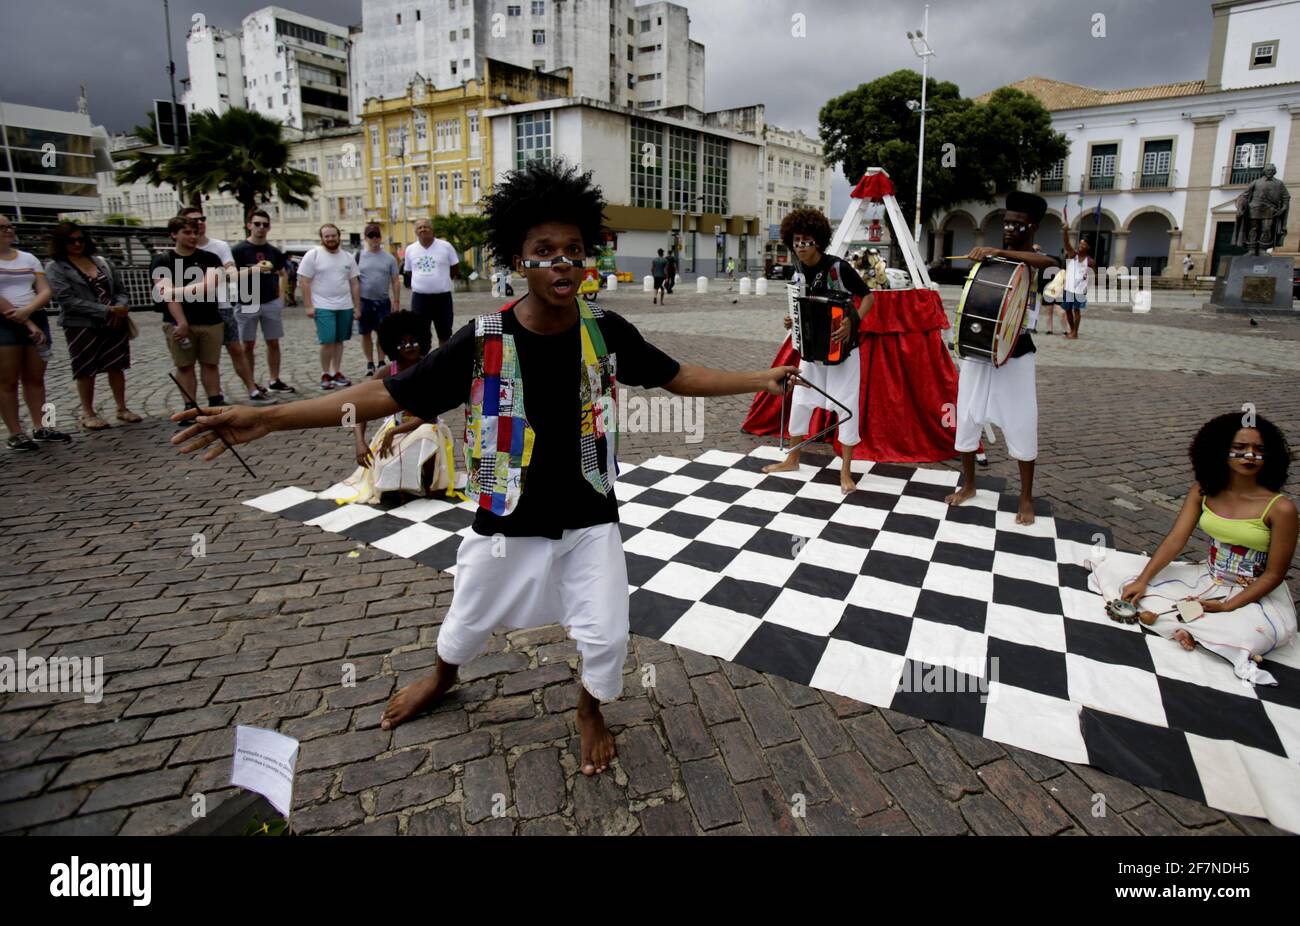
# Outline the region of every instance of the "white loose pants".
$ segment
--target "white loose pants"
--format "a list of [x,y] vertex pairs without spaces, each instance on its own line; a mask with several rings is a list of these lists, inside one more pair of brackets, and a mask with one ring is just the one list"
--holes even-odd
[[963,360],[960,367],[957,406],[957,422],[955,448],[958,453],[972,452],[978,449],[983,426],[991,422],[1002,431],[1007,444],[1008,455],[1013,459],[1026,462],[1035,460],[1038,448],[1035,353],[1031,352],[1009,360],[1001,368],[981,361]]
[[829,365],[814,361],[802,360],[800,366],[800,376],[827,393],[852,411],[852,416],[846,415],[841,408],[816,391],[798,384],[793,388],[787,432],[793,437],[808,437],[812,412],[819,407],[838,414],[837,437],[843,446],[853,446],[859,442],[860,392],[861,362],[855,350],[841,364]]

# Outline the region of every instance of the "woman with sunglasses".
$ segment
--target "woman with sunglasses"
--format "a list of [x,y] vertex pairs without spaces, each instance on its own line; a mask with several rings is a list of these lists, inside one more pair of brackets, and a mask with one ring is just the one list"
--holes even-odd
[[87,430],[97,431],[111,427],[97,412],[95,406],[95,388],[97,375],[106,374],[115,401],[117,421],[128,423],[140,422],[141,417],[127,407],[125,395],[125,371],[130,367],[130,332],[128,295],[117,273],[105,258],[97,255],[95,242],[76,223],[62,222],[51,234],[46,271],[53,294],[61,309],[60,321],[67,339],[73,374],[81,404],[80,425]]
[[[34,255],[15,249],[16,231],[9,217],[0,214],[0,414],[9,432],[8,449],[17,453],[39,450],[37,442],[70,442],[70,436],[44,425],[46,395],[44,377],[50,342],[50,329],[46,307],[51,299],[51,290],[42,266]],[[33,426],[31,437],[22,430],[18,399],[19,381]]]
[[[1256,666],[1265,654],[1289,645],[1296,633],[1296,611],[1284,580],[1297,545],[1297,506],[1280,491],[1286,483],[1290,456],[1286,440],[1278,428],[1262,416],[1227,413],[1206,422],[1190,444],[1189,453],[1195,479],[1170,532],[1149,560],[1136,570],[1143,557],[1113,553],[1095,556],[1089,563],[1098,589],[1112,604],[1106,610],[1111,619],[1133,621],[1134,615],[1113,605],[1116,596],[1136,608],[1142,625],[1192,651],[1198,643],[1231,662],[1236,676],[1256,684],[1277,685],[1274,675]],[[1197,526],[1210,537],[1209,557],[1202,563],[1175,563]],[[1297,655],[1277,660],[1294,667]]]

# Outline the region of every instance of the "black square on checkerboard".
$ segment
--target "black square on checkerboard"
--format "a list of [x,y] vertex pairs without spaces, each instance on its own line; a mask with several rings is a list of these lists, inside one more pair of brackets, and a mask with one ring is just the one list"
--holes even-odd
[[[898,496],[869,490],[860,489],[851,493],[844,498],[844,504],[866,507],[888,511],[892,511],[898,500]],[[839,485],[839,479],[836,475],[834,479],[829,480],[832,484]]]
[[903,480],[910,480],[916,471],[916,467],[883,463],[874,463],[869,470],[870,475]]
[[1009,605],[1041,613],[1057,615],[1064,614],[1059,588],[1035,582],[994,574],[994,584],[993,599],[994,603]]
[[[829,485],[840,486],[840,474],[839,469],[821,469],[807,482],[825,485]],[[854,479],[858,478],[855,473]]]
[[707,571],[720,572],[737,556],[739,551],[735,548],[707,542],[696,540],[689,544],[673,557],[673,561],[696,567]]
[[882,530],[922,538],[933,539],[937,533],[940,520],[919,515],[890,512],[882,526]]
[[[898,691],[894,694],[890,707],[894,711],[929,720],[937,721],[973,734],[982,735],[986,710],[986,694],[981,694],[981,686],[987,686],[984,680],[941,666],[934,666],[908,659],[904,665]],[[933,687],[937,681],[938,686],[949,690],[925,691],[925,687]]]
[[411,526],[411,522],[391,515],[384,514],[353,525],[342,531],[343,535],[352,540],[369,544],[383,539]]
[[458,535],[453,535],[413,555],[411,559],[422,564],[438,570],[444,570],[450,566],[455,564],[459,545],[464,538]]
[[644,589],[638,589],[631,594],[629,601],[630,632],[660,640],[694,602],[660,594]]
[[694,461],[687,464],[676,471],[676,475],[680,475],[705,481],[711,482],[728,469],[725,466]]
[[956,626],[977,633],[984,633],[986,620],[987,603],[982,600],[951,595],[923,588],[918,598],[914,612],[915,617]]
[[1170,791],[1204,803],[1206,797],[1184,732],[1084,707],[1080,712],[1080,727],[1089,759],[1089,763],[1115,776],[1136,784]]
[[833,521],[829,521],[823,528],[817,538],[827,541],[868,551],[875,541],[878,531],[868,528]]
[[803,465],[824,469],[834,463],[839,464],[839,458],[825,453],[805,450],[801,452],[800,461],[802,466]]
[[276,512],[278,516],[299,523],[304,523],[334,511],[338,510],[339,506],[335,501],[326,499],[309,499]]
[[733,505],[719,515],[720,519],[762,527],[766,525],[775,517],[777,513],[742,505]]
[[428,519],[425,523],[451,532],[455,532],[472,525],[475,519],[475,513],[461,508],[454,508],[440,512]]
[[796,683],[806,685],[810,683],[828,642],[828,638],[811,634],[781,625],[764,621],[749,638],[738,653],[734,661],[757,671],[773,673]]
[[920,588],[931,565],[926,561],[911,557],[873,549],[868,554],[860,570],[860,574],[918,588]]
[[687,496],[651,488],[646,490],[635,497],[634,501],[639,504],[668,509],[673,507]]
[[944,541],[936,544],[931,562],[963,567],[983,572],[991,572],[994,559],[994,551],[981,547],[969,546],[965,544]]
[[1080,591],[1089,591],[1088,580],[1091,573],[1086,567],[1071,563],[1058,563],[1059,584],[1063,588],[1068,588]]
[[1241,695],[1166,677],[1157,680],[1167,721],[1170,727],[1209,738],[1229,740],[1283,756],[1286,751],[1262,703],[1244,682]]
[[781,592],[781,588],[774,586],[725,576],[700,600],[704,603],[760,618],[768,611]]
[[1270,672],[1278,682],[1278,686],[1257,686],[1254,691],[1261,700],[1293,708],[1300,710],[1300,669],[1284,665],[1271,660],[1266,656],[1261,667]]
[[924,482],[909,482],[904,488],[902,494],[906,496],[922,498],[938,501],[942,501],[955,490],[953,486],[947,486]]
[[731,468],[748,472],[762,473],[764,467],[772,464],[775,460],[749,455],[736,462]]
[[642,530],[642,528],[623,522],[619,522],[619,529],[622,540],[624,544]]
[[794,540],[791,534],[772,530],[764,529],[759,530],[743,545],[742,549],[785,559],[795,559]]
[[1066,658],[1064,653],[1009,641],[990,636],[987,641],[988,667],[986,671],[986,678],[1008,685],[1065,700],[1069,700]]
[[1126,666],[1148,671],[1155,671],[1144,633],[1131,631],[1120,625],[1103,624],[1082,620],[1066,618],[1064,622],[1066,650],[1070,654],[1088,658],[1101,663]]
[[996,527],[996,510],[985,508],[969,503],[958,506],[949,506],[944,519],[954,523],[993,528]]
[[884,611],[847,605],[840,621],[829,635],[834,638],[877,650],[902,655],[906,653],[913,624],[913,618]]
[[787,476],[769,475],[754,487],[759,490],[794,495],[803,485],[803,480],[792,478]]
[[1058,538],[1089,545],[1094,543],[1094,537],[1098,534],[1102,534],[1104,544],[1110,548],[1114,548],[1113,535],[1109,528],[1086,523],[1057,520],[1056,525],[1056,533]]
[[[1000,494],[998,498],[998,511],[1014,513],[1019,511],[1019,496],[1012,494]],[[1033,499],[1034,514],[1039,517],[1050,517],[1052,513],[1051,506],[1047,499],[1037,497]]]
[[837,509],[836,503],[822,500],[802,497],[797,497],[784,509],[783,513],[810,518],[821,521],[828,521]]
[[749,491],[746,487],[714,482],[709,482],[694,491],[693,496],[705,498],[730,504],[734,502]]
[[1017,533],[1009,530],[1001,530],[996,533],[994,549],[998,551],[1056,562],[1056,548],[1054,539],[1049,537],[1040,537]]
[[650,525],[650,529],[683,537],[695,537],[712,523],[711,519],[700,516],[679,511],[670,511]]
[[785,583],[786,587],[812,595],[833,600],[842,603],[851,590],[858,575],[809,563],[800,563]]
[[651,486],[671,474],[662,470],[649,468],[642,466],[638,466],[617,474],[617,481],[645,487]]
[[669,561],[630,552],[624,552],[627,568],[628,584],[639,587],[645,584],[667,565]]

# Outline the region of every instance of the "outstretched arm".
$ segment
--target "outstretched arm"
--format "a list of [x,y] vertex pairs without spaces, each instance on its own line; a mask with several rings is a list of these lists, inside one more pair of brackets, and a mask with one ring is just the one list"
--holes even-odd
[[779,396],[784,391],[786,375],[798,373],[798,368],[791,366],[774,367],[767,370],[750,372],[734,372],[685,364],[681,364],[677,375],[663,387],[677,395],[694,396],[711,396],[745,394],[762,391]]
[[1070,239],[1070,234],[1068,225],[1063,222],[1062,227],[1063,241],[1065,253],[1068,258],[1074,258],[1076,253]]
[[1135,603],[1143,597],[1147,584],[1182,552],[1195,529],[1200,516],[1202,496],[1199,484],[1195,484],[1189,492],[1173,526],[1138,577],[1122,591],[1121,597],[1131,600]]

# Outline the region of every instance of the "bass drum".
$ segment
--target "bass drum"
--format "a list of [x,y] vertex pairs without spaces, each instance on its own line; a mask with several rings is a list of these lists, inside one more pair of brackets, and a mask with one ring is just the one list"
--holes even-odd
[[1025,323],[1032,273],[1024,263],[997,258],[974,263],[968,274],[957,308],[954,343],[959,357],[1001,366],[1010,358]]

